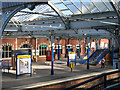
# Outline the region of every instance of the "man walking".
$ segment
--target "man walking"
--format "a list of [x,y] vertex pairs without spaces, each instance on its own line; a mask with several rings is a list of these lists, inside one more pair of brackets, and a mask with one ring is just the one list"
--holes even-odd
[[104,57],[101,61],[101,68],[104,68],[105,64],[105,60]]

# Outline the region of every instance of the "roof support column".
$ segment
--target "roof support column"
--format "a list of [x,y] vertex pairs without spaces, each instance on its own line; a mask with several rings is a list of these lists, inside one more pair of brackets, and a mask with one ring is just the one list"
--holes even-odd
[[51,41],[51,46],[52,54],[51,67],[51,75],[54,75],[54,45],[53,45],[55,41],[53,34],[54,34],[54,31],[52,31],[51,34],[51,39],[50,37]]
[[37,63],[37,38],[35,38],[35,51],[36,61]]
[[88,56],[87,63],[87,69],[89,69],[89,49],[90,37],[87,37],[87,58]]
[[96,39],[96,51],[98,48],[98,39]]
[[114,63],[114,47],[115,41],[114,43],[114,39],[113,37],[111,41],[112,51],[112,55],[113,67],[113,69],[115,64]]
[[60,39],[56,40],[58,41],[58,60],[60,60]]
[[81,39],[79,39],[79,57],[80,59],[81,47]]

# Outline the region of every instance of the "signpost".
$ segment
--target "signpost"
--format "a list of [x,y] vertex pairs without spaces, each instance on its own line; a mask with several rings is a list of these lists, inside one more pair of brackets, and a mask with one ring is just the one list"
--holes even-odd
[[16,54],[16,78],[17,80],[17,76],[25,74],[30,74],[31,77],[32,75],[32,66],[31,68],[32,64],[32,57],[31,53],[20,53]]
[[74,68],[75,64],[74,63],[70,63],[69,67],[71,68],[71,72],[72,72],[72,68]]

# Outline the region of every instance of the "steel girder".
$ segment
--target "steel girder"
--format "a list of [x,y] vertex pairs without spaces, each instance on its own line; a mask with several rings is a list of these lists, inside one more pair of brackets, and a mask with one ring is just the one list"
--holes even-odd
[[[116,29],[118,29],[120,32],[120,6],[115,4],[115,1],[113,0],[109,0],[110,3],[117,15],[118,19],[118,24],[119,24]],[[116,35],[114,36],[115,38],[117,43],[116,44],[116,48],[119,48],[120,46],[120,35]],[[119,0],[119,2],[120,2],[120,1]]]
[[[77,16],[79,15],[69,17],[70,29],[90,29],[94,27],[103,27],[107,28],[107,26],[118,26],[118,21],[117,14],[113,12],[106,12],[104,13],[88,14]],[[61,18],[55,18],[51,19],[53,18],[48,19],[50,18],[47,19],[37,20],[25,22],[22,23],[22,27],[24,31],[32,31],[34,27],[34,31],[39,30],[50,30],[65,29],[65,25],[61,23],[64,23],[59,19]],[[9,23],[8,27],[9,29],[9,25],[13,25]],[[46,29],[42,28],[44,27],[48,27]]]

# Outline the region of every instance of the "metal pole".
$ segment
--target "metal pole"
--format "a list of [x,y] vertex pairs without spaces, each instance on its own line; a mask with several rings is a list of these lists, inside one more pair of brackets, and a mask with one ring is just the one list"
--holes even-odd
[[98,48],[98,40],[96,38],[96,51]]
[[81,43],[81,40],[79,40],[79,57],[80,59],[81,47],[81,45],[80,47]]
[[80,57],[80,51],[81,53],[80,47],[80,43],[79,46],[79,59]]
[[87,54],[88,57],[87,62],[87,69],[89,69],[89,47],[88,45]]
[[112,46],[112,56],[113,66],[113,70],[114,68],[114,46]]
[[76,54],[75,56],[75,67],[76,65]]
[[60,60],[60,45],[59,47],[60,43],[60,40],[58,40],[58,60]]
[[90,37],[87,37],[87,48],[88,46],[87,51],[87,58],[88,56],[87,63],[87,69],[89,69],[89,49]]
[[54,75],[54,57],[53,46],[52,47],[52,56],[51,69],[51,75]]
[[[68,55],[67,66],[69,66],[69,57]],[[68,54],[69,56],[70,49],[69,47],[68,50]]]

